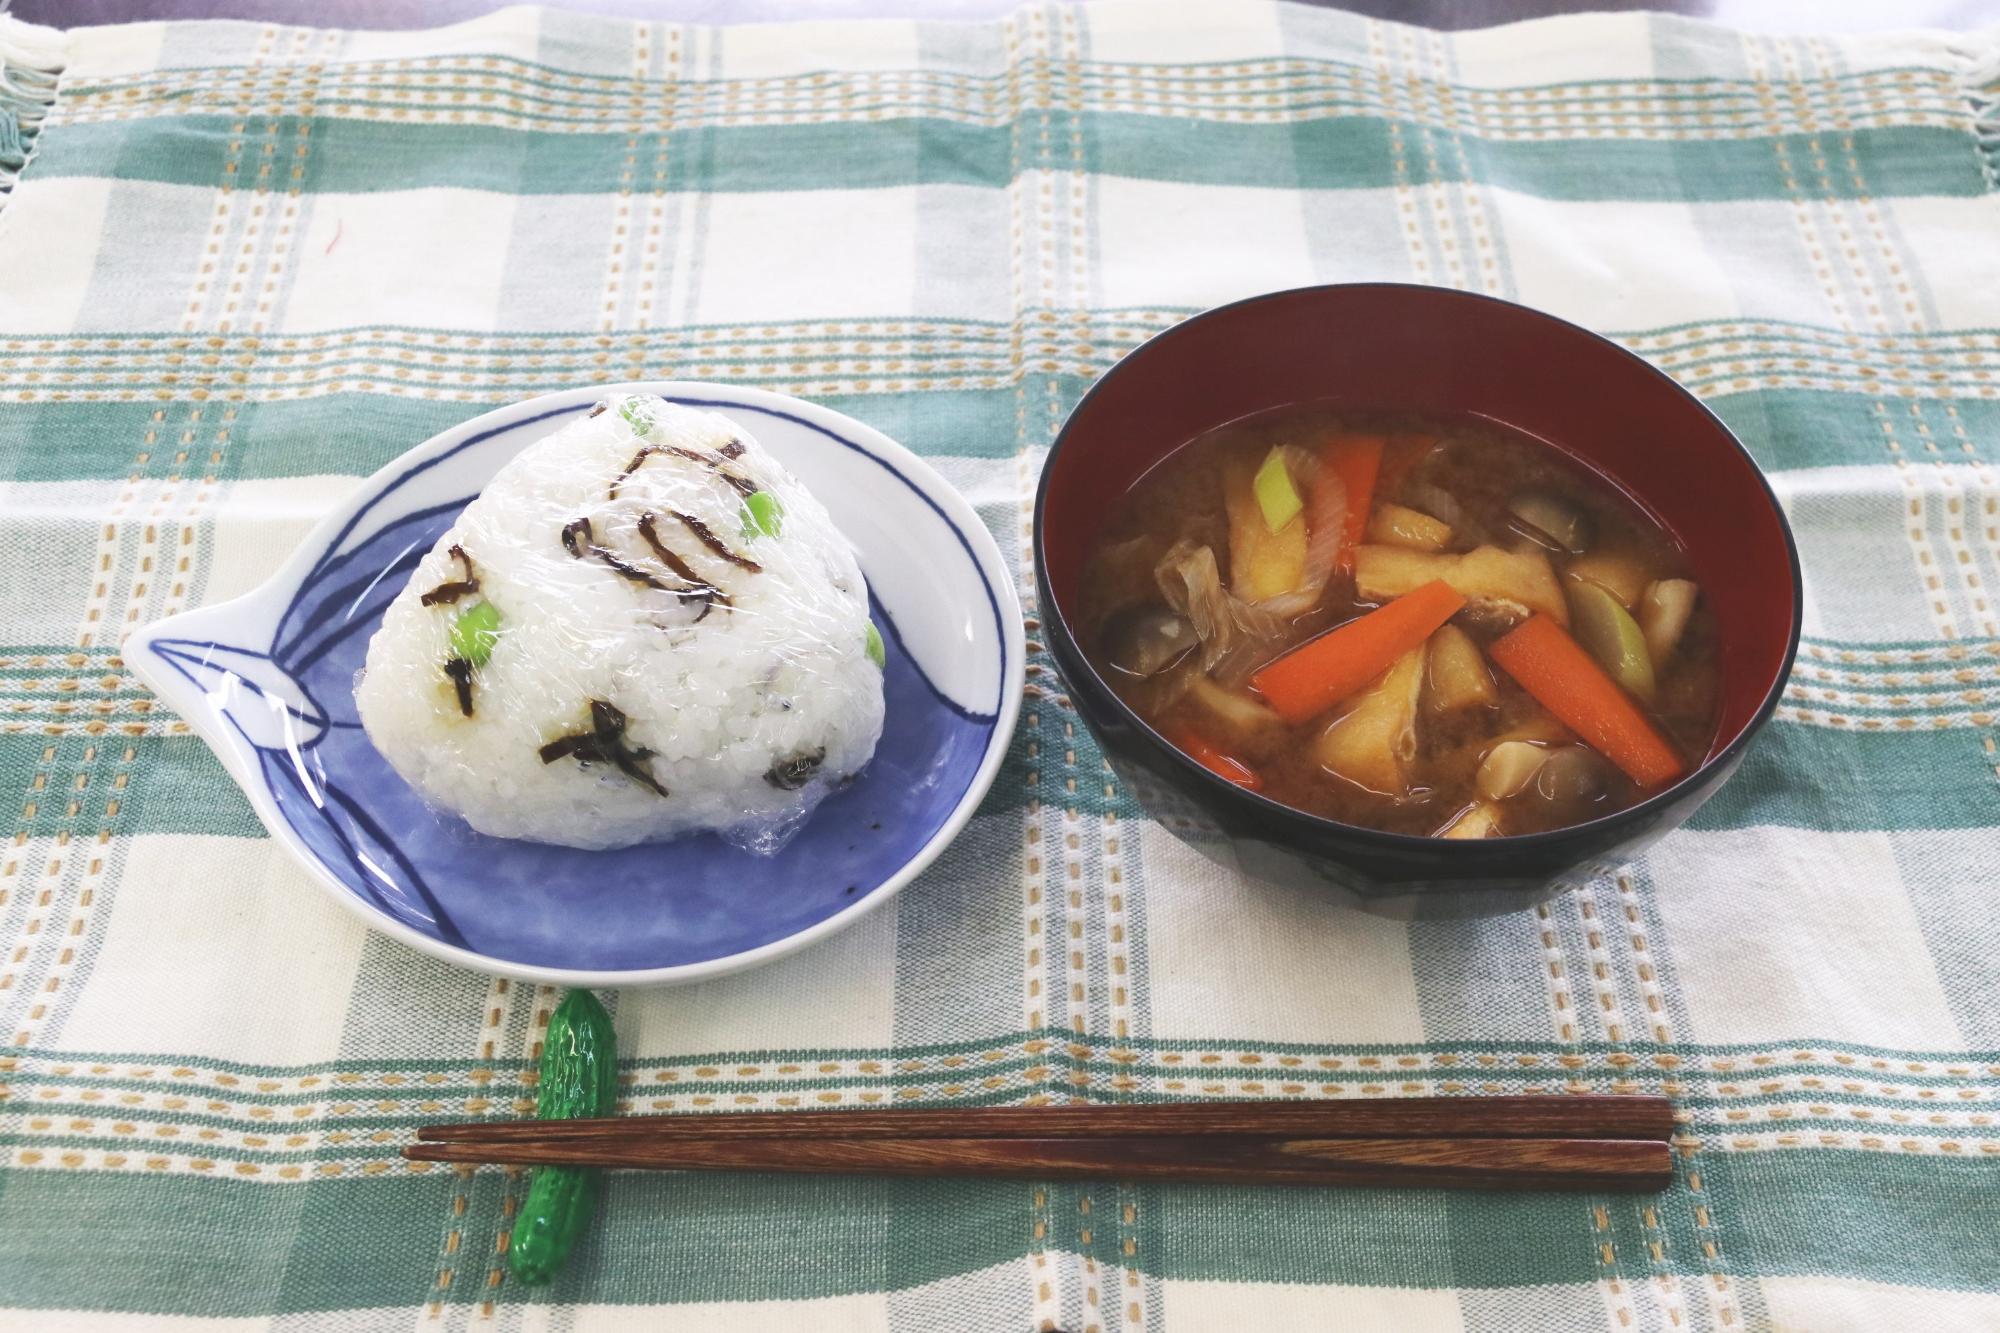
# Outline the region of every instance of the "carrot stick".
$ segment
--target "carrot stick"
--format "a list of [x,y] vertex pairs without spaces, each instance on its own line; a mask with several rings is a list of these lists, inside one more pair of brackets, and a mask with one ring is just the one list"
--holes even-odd
[[1344,485],[1347,501],[1346,521],[1336,567],[1343,573],[1353,569],[1355,549],[1362,539],[1372,508],[1372,500],[1384,448],[1384,437],[1344,433],[1327,441],[1321,451],[1322,466],[1330,468]]
[[1288,723],[1296,724],[1312,718],[1368,684],[1408,652],[1417,647],[1466,603],[1464,597],[1443,580],[1435,580],[1301,645],[1260,669],[1251,678],[1251,684]]
[[1488,647],[1489,656],[1513,677],[1532,697],[1645,788],[1662,785],[1685,772],[1685,763],[1632,701],[1576,641],[1544,613],[1538,613]]
[[1167,738],[1175,747],[1218,776],[1254,792],[1261,791],[1264,785],[1260,775],[1247,765],[1227,754],[1199,734],[1186,727],[1178,727],[1169,732]]

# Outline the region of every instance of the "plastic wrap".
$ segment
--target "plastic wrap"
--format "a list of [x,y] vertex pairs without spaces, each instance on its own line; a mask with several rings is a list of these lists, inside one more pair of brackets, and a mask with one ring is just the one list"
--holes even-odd
[[427,553],[386,613],[355,686],[359,711],[372,743],[427,800],[488,834],[588,848],[619,847],[711,830],[752,851],[775,852],[824,797],[867,764],[882,730],[882,653],[855,555],[821,504],[749,436],[723,418],[649,397],[623,397],[528,448],[501,470]]

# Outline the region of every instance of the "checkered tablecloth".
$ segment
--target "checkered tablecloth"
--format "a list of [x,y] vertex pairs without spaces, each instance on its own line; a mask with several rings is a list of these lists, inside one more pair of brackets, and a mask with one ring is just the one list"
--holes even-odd
[[[1447,36],[1299,6],[1177,2],[1025,9],[1004,23],[671,27],[517,9],[453,29],[393,35],[199,22],[53,33],[0,19],[0,822],[0,1327],[232,1328],[1169,1329],[1988,1329],[2000,1327],[2000,629],[2000,33],[1779,40],[1642,14],[1574,18]],[[639,1175],[614,1179],[598,1226],[553,1289],[521,1290],[495,1256],[522,1184],[502,1171],[423,1171],[396,1156],[419,1122],[511,1113],[551,994],[448,968],[367,933],[280,854],[205,748],[128,677],[118,650],[131,625],[250,589],[361,476],[447,424],[545,389],[655,375],[755,383],[828,402],[919,449],[976,504],[1023,575],[1030,492],[1047,442],[1079,392],[1129,346],[1203,306],[1274,288],[1355,278],[1445,283],[1527,302],[1612,334],[1702,395],[1772,472],[1805,558],[1807,639],[1782,707],[1737,780],[1644,861],[1541,911],[1479,921],[1397,924],[1226,875],[1146,817],[1108,773],[1039,654],[1011,760],[978,818],[934,870],[848,933],[768,969],[689,989],[613,995],[633,1111],[1141,1096],[1347,1098],[1447,1090],[1664,1089],[1684,1112],[1674,1187],[1656,1199]]]

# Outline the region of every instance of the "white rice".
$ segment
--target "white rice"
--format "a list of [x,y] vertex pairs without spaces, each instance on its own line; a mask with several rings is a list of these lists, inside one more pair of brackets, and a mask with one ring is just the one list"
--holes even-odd
[[[712,829],[753,850],[774,851],[828,792],[869,762],[882,729],[882,672],[870,656],[867,592],[853,553],[821,504],[746,434],[721,417],[648,398],[622,399],[529,448],[501,470],[424,558],[374,636],[355,694],[370,740],[423,797],[488,834],[588,848],[618,847]],[[501,617],[489,659],[470,671],[471,717],[448,673],[454,621],[483,601]],[[603,756],[592,703],[623,714],[623,744],[651,755],[629,761],[667,793],[664,797]],[[746,500],[722,473],[776,496],[783,509],[777,535],[746,535]],[[454,546],[468,557],[478,589],[426,607],[421,595],[467,578]],[[754,573],[715,553],[676,512],[692,518],[729,551],[762,567]],[[677,574],[646,539],[640,520],[651,513],[653,533],[684,566]],[[695,589],[684,572],[720,591],[713,603],[668,589]],[[583,735],[582,747],[543,761],[544,746]],[[589,533],[573,530],[566,548],[565,527],[587,517]],[[621,482],[643,445],[654,451]]]

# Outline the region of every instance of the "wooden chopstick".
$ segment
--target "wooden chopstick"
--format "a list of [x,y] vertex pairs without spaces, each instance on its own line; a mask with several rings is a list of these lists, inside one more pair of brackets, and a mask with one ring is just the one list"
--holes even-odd
[[1257,1184],[1384,1185],[1499,1189],[1658,1190],[1671,1178],[1672,1107],[1664,1098],[1636,1097],[1407,1098],[1346,1103],[1240,1102],[753,1113],[459,1124],[424,1127],[404,1155],[414,1161],[933,1176],[1162,1179]]
[[414,1144],[403,1151],[412,1160],[694,1170],[736,1170],[796,1173],[1023,1178],[1120,1178],[1244,1184],[1366,1185],[1535,1190],[1654,1191],[1672,1179],[1671,1148],[1664,1140],[1546,1139],[1275,1139],[1255,1137],[1187,1135],[1086,1138],[756,1139],[616,1139],[491,1143],[435,1142]]
[[1666,1140],[1673,1132],[1673,1105],[1661,1096],[1578,1096],[1420,1097],[1358,1100],[1352,1102],[1230,1101],[1064,1106],[949,1107],[932,1109],[792,1111],[488,1122],[425,1126],[417,1131],[420,1141],[499,1144],[565,1140],[705,1140],[781,1138],[1085,1138],[1172,1135],[1227,1135],[1317,1139],[1352,1138],[1379,1139],[1508,1138]]

